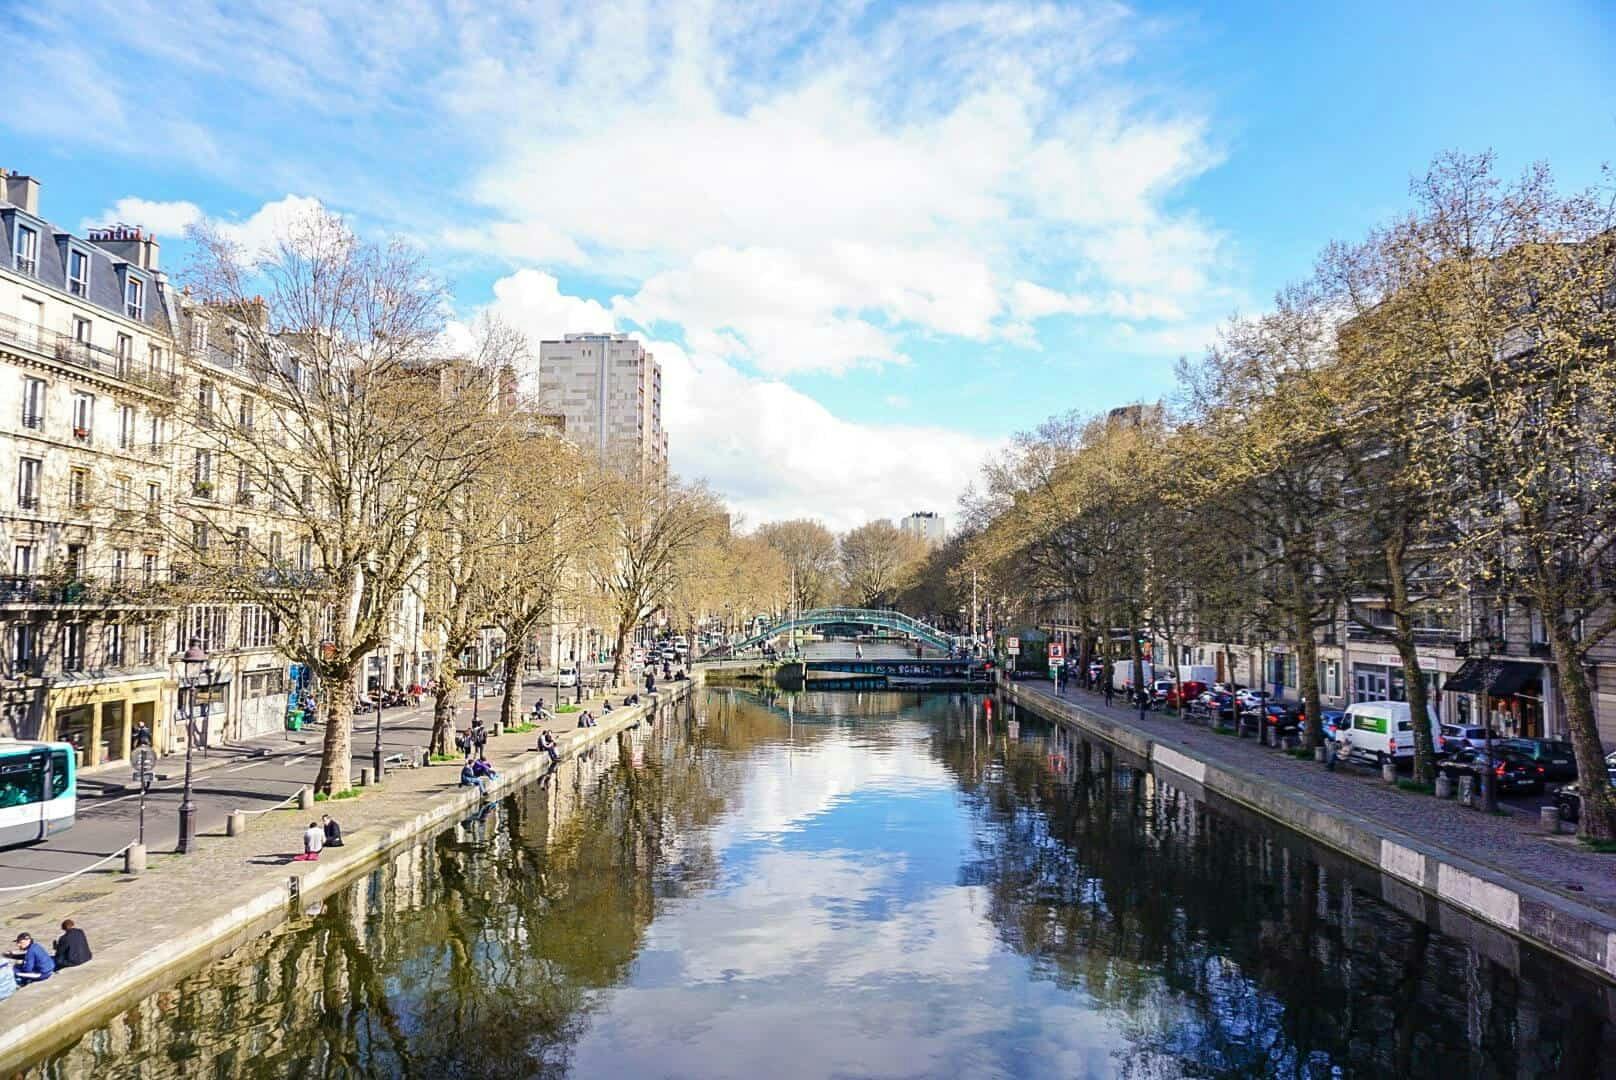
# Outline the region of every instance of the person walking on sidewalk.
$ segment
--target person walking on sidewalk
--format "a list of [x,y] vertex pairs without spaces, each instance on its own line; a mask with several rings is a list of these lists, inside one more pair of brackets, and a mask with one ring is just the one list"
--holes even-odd
[[1109,708],[1112,704],[1114,693],[1114,686],[1109,680],[1104,683],[1103,690],[1104,703]]
[[488,738],[487,728],[478,720],[471,725],[470,740],[475,755],[479,757],[483,756]]
[[131,748],[149,748],[153,745],[151,732],[144,720],[139,720],[130,736]]

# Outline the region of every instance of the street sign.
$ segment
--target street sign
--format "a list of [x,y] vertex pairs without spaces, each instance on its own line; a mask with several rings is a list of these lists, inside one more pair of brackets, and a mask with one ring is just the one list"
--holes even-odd
[[150,747],[137,747],[131,754],[132,780],[146,788],[155,780],[155,773],[156,755]]
[[1059,642],[1050,642],[1048,646],[1048,658],[1052,665],[1058,666],[1064,659],[1064,645]]
[[1007,651],[1011,656],[1019,655],[1020,649],[1019,637],[1012,636],[1007,638],[1006,645]]

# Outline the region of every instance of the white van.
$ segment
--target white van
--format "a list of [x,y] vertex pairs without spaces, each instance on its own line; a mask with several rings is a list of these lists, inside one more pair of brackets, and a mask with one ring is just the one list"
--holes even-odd
[[[1414,740],[1410,708],[1407,702],[1387,701],[1356,702],[1348,707],[1336,732],[1338,751],[1348,757],[1378,762],[1412,760]],[[1438,744],[1440,729],[1434,709],[1427,705],[1433,746]]]

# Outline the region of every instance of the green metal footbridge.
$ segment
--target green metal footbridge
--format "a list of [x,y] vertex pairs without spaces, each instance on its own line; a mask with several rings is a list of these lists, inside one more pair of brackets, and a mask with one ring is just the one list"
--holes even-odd
[[736,643],[733,647],[736,652],[759,647],[769,640],[800,630],[835,624],[865,626],[906,635],[939,650],[950,650],[954,642],[949,635],[921,621],[897,611],[843,607],[833,607],[808,610],[774,624],[760,633]]

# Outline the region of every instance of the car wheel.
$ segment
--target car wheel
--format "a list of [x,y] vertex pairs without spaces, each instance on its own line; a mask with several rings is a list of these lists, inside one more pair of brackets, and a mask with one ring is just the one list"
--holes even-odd
[[1557,800],[1558,815],[1560,820],[1568,822],[1575,822],[1577,816],[1574,809],[1568,800]]

